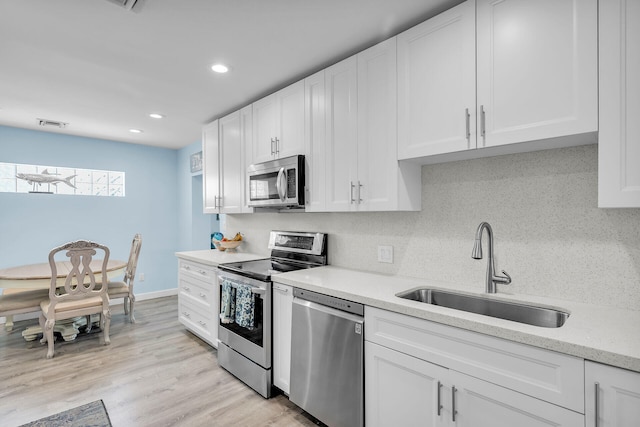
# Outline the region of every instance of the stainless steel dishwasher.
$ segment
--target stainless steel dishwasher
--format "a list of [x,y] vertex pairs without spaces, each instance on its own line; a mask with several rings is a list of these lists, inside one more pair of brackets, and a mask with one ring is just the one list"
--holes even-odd
[[364,425],[364,382],[363,377],[364,305],[314,292],[294,288],[291,361],[290,400],[317,419],[331,427],[356,427]]

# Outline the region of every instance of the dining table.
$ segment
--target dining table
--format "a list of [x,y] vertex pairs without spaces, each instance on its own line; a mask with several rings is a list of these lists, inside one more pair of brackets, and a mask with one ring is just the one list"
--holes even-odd
[[[48,289],[51,284],[52,274],[49,262],[17,266],[4,269],[0,269],[0,287],[5,292],[18,292],[22,290],[39,289]],[[87,320],[83,317],[69,322],[57,322],[54,331],[60,332],[65,342],[75,339],[81,326],[86,326]],[[108,281],[123,275],[127,265],[127,261],[117,260],[109,260],[106,269]],[[56,285],[64,286],[66,278],[73,268],[70,261],[56,261]],[[98,284],[102,279],[102,259],[94,259],[89,265]],[[26,328],[22,333],[23,337],[28,341],[34,341],[42,331],[39,325]],[[13,326],[13,316],[7,316],[5,326],[9,331]]]

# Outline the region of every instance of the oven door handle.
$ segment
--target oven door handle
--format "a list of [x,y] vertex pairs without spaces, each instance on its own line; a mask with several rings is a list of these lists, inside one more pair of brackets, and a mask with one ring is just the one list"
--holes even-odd
[[282,178],[285,177],[285,171],[284,167],[281,167],[278,173],[276,181],[276,186],[278,194],[280,200],[284,202],[285,201],[286,191],[286,182],[285,180],[285,185],[282,184]]

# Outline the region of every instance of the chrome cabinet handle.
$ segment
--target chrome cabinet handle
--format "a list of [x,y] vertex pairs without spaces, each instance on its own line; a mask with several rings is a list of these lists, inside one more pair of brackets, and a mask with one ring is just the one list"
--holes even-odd
[[280,141],[276,136],[275,141],[275,148],[276,146],[275,153],[277,155],[279,155],[279,145]]
[[191,291],[190,288],[191,287],[185,286],[183,288],[184,291],[189,292]]
[[189,270],[192,268],[188,265],[184,265],[183,267],[185,270]]
[[184,311],[183,310],[183,315],[188,318],[190,318],[190,314],[188,312]]
[[274,145],[274,138],[271,138],[271,149],[270,154],[273,156],[275,154]]
[[351,180],[350,182],[350,204],[356,203],[355,202],[355,200],[353,196],[355,185]]
[[485,143],[486,139],[486,115],[483,104],[480,106],[481,116],[481,135],[483,139],[483,144]]
[[457,414],[455,398],[456,394],[456,389],[454,385],[452,388],[452,421],[455,422],[456,420],[456,414]]
[[284,178],[286,179],[285,175],[285,171],[284,167],[281,167],[278,173],[276,181],[276,186],[278,195],[281,201],[285,201],[286,191],[286,180],[284,186],[282,183],[282,179]]
[[600,389],[599,384],[597,381],[595,384],[595,422],[594,427],[599,427],[599,400]]
[[363,202],[362,198],[361,197],[361,192],[363,185],[358,180],[358,199],[357,203],[359,204]]
[[442,385],[440,381],[438,381],[437,384],[437,415],[440,416],[441,414],[441,410],[443,407],[441,403],[441,396],[440,392],[441,392]]
[[197,322],[201,325],[201,326],[206,327],[206,322],[200,321]]
[[274,286],[273,289],[277,290],[284,293],[288,293],[290,291],[286,288],[282,288]]
[[467,107],[465,110],[466,134],[466,138],[469,143],[470,141],[470,117],[469,110]]
[[206,294],[205,294],[201,292],[200,291],[199,295],[201,298],[206,299]]

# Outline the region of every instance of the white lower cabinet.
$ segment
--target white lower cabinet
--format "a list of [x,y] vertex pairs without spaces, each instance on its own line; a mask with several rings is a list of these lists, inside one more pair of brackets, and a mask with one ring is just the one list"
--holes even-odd
[[584,427],[584,360],[431,322],[370,307],[365,308],[365,414],[367,427],[392,425],[417,426],[512,427],[570,426]]
[[561,426],[584,427],[584,415],[524,394],[454,371],[449,371],[449,381],[451,393],[451,406],[449,412],[450,420],[445,425],[464,427],[530,427]]
[[277,283],[273,283],[273,357],[272,365],[273,385],[277,387],[286,394],[289,395],[290,379],[291,347],[292,314],[293,294],[293,287]]
[[178,273],[178,290],[179,320],[186,328],[217,349],[219,299],[216,269],[208,265],[187,261],[180,259]]
[[444,425],[446,419],[443,402],[444,394],[442,388],[443,382],[447,376],[448,370],[442,367],[365,340],[365,420],[367,427],[404,426],[402,427]]
[[586,409],[586,427],[636,427],[640,425],[640,373],[633,372],[618,368],[593,362],[587,361],[585,365]]

